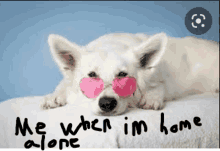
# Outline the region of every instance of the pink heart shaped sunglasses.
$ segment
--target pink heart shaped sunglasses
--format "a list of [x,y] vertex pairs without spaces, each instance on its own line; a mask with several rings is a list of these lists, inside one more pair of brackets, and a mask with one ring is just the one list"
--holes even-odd
[[[115,93],[122,97],[125,97],[132,96],[136,89],[136,79],[132,77],[125,77],[123,78],[115,78],[112,82],[112,87]],[[96,98],[104,89],[104,83],[102,79],[100,78],[83,78],[81,81],[80,86],[81,90],[85,96],[86,95],[89,98]]]

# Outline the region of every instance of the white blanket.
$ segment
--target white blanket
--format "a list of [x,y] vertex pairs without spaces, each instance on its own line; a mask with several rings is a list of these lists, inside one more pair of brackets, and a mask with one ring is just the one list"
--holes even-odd
[[[128,112],[122,115],[113,117],[107,116],[96,116],[90,113],[88,107],[79,107],[68,105],[58,108],[45,111],[41,111],[39,108],[39,103],[44,97],[30,97],[11,99],[0,104],[0,148],[23,148],[25,143],[30,145],[29,140],[33,140],[35,144],[42,145],[41,141],[44,142],[45,147],[48,148],[48,142],[53,144],[56,139],[57,143],[55,147],[58,148],[60,139],[66,139],[69,141],[72,137],[73,141],[67,148],[75,147],[73,145],[80,145],[80,148],[155,148],[153,147],[160,148],[187,148],[185,147],[194,148],[219,148],[219,96],[215,97],[212,95],[203,95],[191,96],[187,98],[171,102],[166,102],[166,105],[163,110],[156,111],[154,110],[129,109]],[[66,129],[70,122],[72,125],[72,131],[74,131],[81,121],[80,116],[83,115],[84,119],[90,122],[90,129],[84,130],[82,125],[75,135],[70,134],[65,136],[60,125],[61,121]],[[28,123],[33,134],[31,136],[27,130],[25,136],[22,135],[20,129],[18,135],[15,135],[16,129],[16,118],[19,117],[23,126],[24,118],[28,118]],[[142,124],[140,136],[135,130],[135,136],[132,135],[132,123],[135,121],[142,121],[147,125],[147,132],[144,131],[144,127]],[[42,134],[37,134],[35,127],[38,122],[42,122],[46,124],[45,128],[38,130],[46,132],[44,141],[42,141]],[[165,131],[161,132],[161,113],[164,113],[164,126],[168,129],[168,134],[165,136]],[[187,126],[180,131],[180,121],[185,121],[186,119],[191,125],[191,129]],[[103,132],[103,122],[106,118],[110,121],[111,129],[107,127],[105,132]],[[94,126],[100,128],[101,131],[95,131],[92,127],[92,123],[96,118],[99,121]],[[126,136],[124,127],[127,123],[128,133]],[[63,148],[66,148],[65,143],[63,143]],[[176,133],[171,132],[170,127]],[[176,128],[175,124],[179,125]],[[75,137],[79,140],[74,140]],[[37,148],[33,146],[30,148]]]

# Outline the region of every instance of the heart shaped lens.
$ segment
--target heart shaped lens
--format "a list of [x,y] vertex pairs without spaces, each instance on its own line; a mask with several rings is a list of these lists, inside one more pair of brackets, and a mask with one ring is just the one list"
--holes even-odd
[[136,79],[131,77],[126,77],[124,78],[115,78],[113,82],[112,83],[112,87],[115,93],[119,95],[120,96],[121,96],[125,97],[130,96],[135,92],[136,88]]
[[81,90],[85,96],[86,95],[89,98],[95,98],[103,91],[104,87],[104,81],[103,83],[102,79],[98,78],[83,78],[81,81],[80,86]]

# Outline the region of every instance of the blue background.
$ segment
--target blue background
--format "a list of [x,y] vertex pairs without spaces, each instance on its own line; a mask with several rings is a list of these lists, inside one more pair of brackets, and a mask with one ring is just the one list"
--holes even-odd
[[140,2],[97,2],[48,2],[27,2],[0,2],[0,77],[0,101],[16,97],[40,95],[44,95],[52,92],[62,78],[62,76],[57,67],[50,54],[47,42],[48,35],[52,33],[59,34],[80,45],[86,44],[104,34],[114,32],[128,32],[133,33],[142,32],[150,34],[154,34],[160,32],[165,32],[170,36],[178,37],[191,36],[195,36],[186,29],[184,22],[185,14],[191,9],[195,7],[202,7],[208,10],[211,14],[213,18],[213,24],[210,30],[205,34],[195,37],[219,41],[219,2],[189,2]]

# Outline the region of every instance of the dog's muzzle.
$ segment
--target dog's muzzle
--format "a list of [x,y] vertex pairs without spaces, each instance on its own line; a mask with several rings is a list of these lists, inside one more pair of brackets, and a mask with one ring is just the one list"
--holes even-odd
[[117,105],[117,102],[115,98],[107,97],[103,97],[101,98],[100,98],[99,102],[99,106],[102,111],[107,112],[113,111]]

